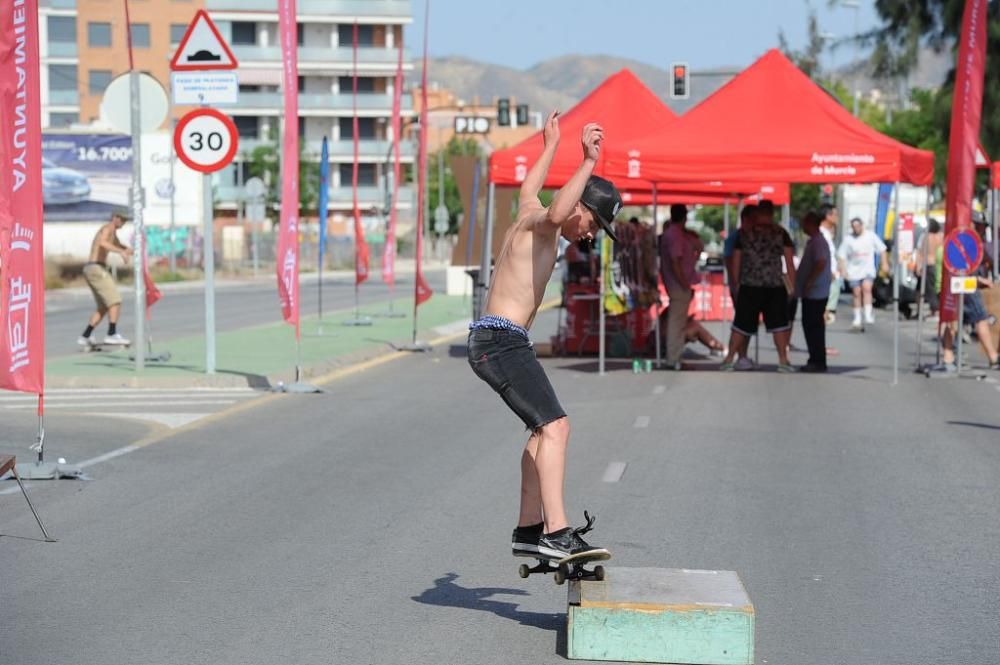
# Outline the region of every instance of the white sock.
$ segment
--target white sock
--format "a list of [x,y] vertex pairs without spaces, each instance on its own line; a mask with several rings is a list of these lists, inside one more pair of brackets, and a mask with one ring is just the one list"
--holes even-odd
[[862,310],[859,308],[855,308],[853,309],[854,315],[854,322],[859,323],[861,322],[862,314]]
[[864,306],[864,311],[865,317],[869,319],[873,317],[873,306],[872,304],[868,304]]

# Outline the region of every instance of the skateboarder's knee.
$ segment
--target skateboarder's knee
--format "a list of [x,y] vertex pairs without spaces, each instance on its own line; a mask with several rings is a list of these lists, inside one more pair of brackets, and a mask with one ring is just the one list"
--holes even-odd
[[570,424],[568,418],[564,416],[548,423],[542,426],[540,429],[542,437],[546,439],[567,441],[570,433]]

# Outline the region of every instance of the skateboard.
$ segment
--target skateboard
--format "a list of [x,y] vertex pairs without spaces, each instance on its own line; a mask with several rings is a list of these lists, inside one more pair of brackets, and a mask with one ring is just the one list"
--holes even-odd
[[108,350],[129,349],[132,343],[127,343],[123,344],[119,343],[111,343],[97,342],[85,346],[81,346],[81,352],[87,353],[94,352],[102,352]]
[[527,578],[533,574],[539,573],[544,574],[553,573],[555,584],[562,585],[567,580],[573,580],[594,579],[602,582],[605,578],[606,572],[603,565],[597,565],[590,569],[585,568],[587,563],[611,559],[611,554],[602,552],[597,554],[581,554],[569,556],[559,560],[554,560],[523,554],[518,555],[537,559],[538,564],[532,567],[527,564],[520,564],[518,571],[521,578]]

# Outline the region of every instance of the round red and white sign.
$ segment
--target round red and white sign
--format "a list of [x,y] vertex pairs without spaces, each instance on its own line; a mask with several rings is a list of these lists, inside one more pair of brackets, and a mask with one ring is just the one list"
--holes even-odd
[[215,109],[205,108],[192,111],[183,117],[176,127],[174,135],[175,152],[182,162],[192,169],[205,173],[211,173],[222,169],[231,162],[238,148],[238,132],[234,122],[226,115]]

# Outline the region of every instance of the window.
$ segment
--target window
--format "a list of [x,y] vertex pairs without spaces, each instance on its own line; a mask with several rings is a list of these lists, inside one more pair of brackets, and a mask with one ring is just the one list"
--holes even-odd
[[248,22],[234,21],[231,25],[231,43],[234,45],[245,45],[254,46],[257,42],[257,26],[256,22]]
[[79,115],[76,113],[64,113],[54,112],[49,114],[49,119],[48,128],[68,128],[70,125],[79,121]]
[[297,46],[304,46],[304,26],[301,22],[296,24],[297,38]]
[[97,22],[88,22],[88,45],[91,47],[112,47],[111,27],[111,23]]
[[[358,43],[359,47],[374,46],[374,25],[358,25]],[[341,47],[351,48],[353,43],[353,34],[354,24],[339,24],[338,31],[339,43]]]
[[48,39],[50,42],[63,43],[76,43],[76,21],[75,17],[50,16],[48,19]]
[[170,24],[170,41],[171,45],[178,45],[183,38],[188,26],[185,24]]
[[150,27],[148,23],[131,23],[131,32],[132,44],[134,48],[150,48]]
[[233,121],[237,128],[239,137],[249,139],[255,139],[259,138],[259,121],[257,116],[233,116]]
[[[373,77],[364,77],[358,76],[358,94],[367,94],[375,92],[375,83],[376,79]],[[341,95],[348,94],[352,94],[353,90],[353,78],[350,76],[341,76],[339,79],[339,90]]]
[[88,76],[88,90],[90,95],[103,95],[107,87],[110,83],[112,79],[112,72],[109,70],[90,70]]
[[306,80],[304,76],[297,76],[297,89],[300,93],[304,91],[306,87]]
[[77,91],[77,65],[49,65],[49,87],[50,91]]
[[[358,126],[359,130],[359,139],[363,140],[376,139],[376,124],[374,118],[359,118]],[[353,140],[353,118],[349,117],[345,118],[339,118],[340,135],[342,140]]]
[[[358,182],[359,186],[377,186],[377,180],[376,165],[372,163],[358,163]],[[341,163],[339,166],[341,187],[351,187],[353,182],[353,163]]]

